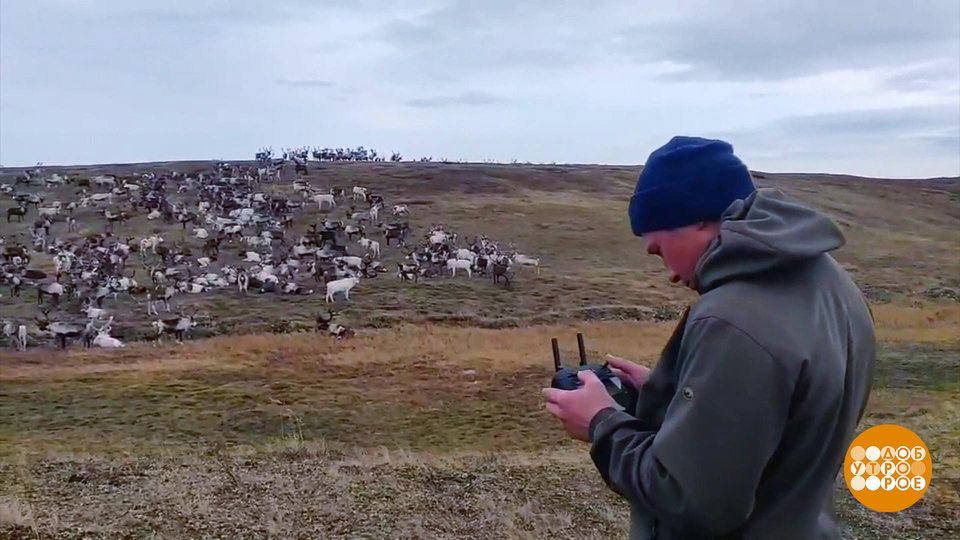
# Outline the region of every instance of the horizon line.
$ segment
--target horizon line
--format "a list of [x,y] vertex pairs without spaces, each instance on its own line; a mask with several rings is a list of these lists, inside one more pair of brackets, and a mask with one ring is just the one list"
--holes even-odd
[[[515,160],[507,161],[493,160],[483,161],[461,160],[440,160],[422,161],[418,159],[396,162],[385,160],[380,162],[366,161],[323,161],[309,160],[308,163],[319,164],[435,164],[528,166],[568,166],[591,167],[620,167],[629,168],[642,167],[646,164],[570,162],[540,162]],[[163,164],[224,162],[225,163],[254,163],[257,159],[230,159],[209,158],[205,159],[186,159],[116,162],[60,164],[22,165],[0,165],[0,170],[8,169],[63,168],[81,168],[131,166],[155,166]],[[931,181],[935,180],[960,181],[960,176],[949,176],[945,175],[922,177],[911,176],[891,177],[867,176],[851,173],[831,172],[770,171],[749,169],[750,173],[786,176],[841,176],[872,180],[906,180]]]

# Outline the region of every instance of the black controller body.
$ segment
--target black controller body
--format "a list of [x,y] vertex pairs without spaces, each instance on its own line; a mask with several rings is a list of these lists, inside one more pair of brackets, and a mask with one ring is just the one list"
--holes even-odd
[[583,385],[578,376],[578,372],[584,370],[591,370],[604,385],[608,392],[615,401],[631,414],[635,412],[638,399],[638,392],[621,381],[606,364],[599,364],[587,363],[584,343],[582,333],[577,333],[577,339],[580,359],[580,363],[577,369],[564,368],[561,364],[558,342],[556,338],[552,339],[553,356],[555,371],[551,386],[563,390],[576,390]]
[[633,415],[637,401],[637,392],[623,382],[604,364],[588,364],[579,366],[575,369],[563,368],[554,374],[551,387],[565,390],[575,390],[583,386],[578,376],[578,372],[584,370],[591,370],[604,385],[611,397],[627,411]]

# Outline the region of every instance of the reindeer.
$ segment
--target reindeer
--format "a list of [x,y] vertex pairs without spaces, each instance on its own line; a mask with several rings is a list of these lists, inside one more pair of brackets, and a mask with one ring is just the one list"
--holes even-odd
[[15,322],[11,320],[5,320],[3,327],[3,335],[9,340],[10,344],[20,352],[25,352],[27,344],[27,330],[25,325],[15,326]]
[[324,317],[318,313],[315,319],[316,320],[315,329],[316,332],[321,332],[328,331],[330,327],[332,321],[335,316],[335,312],[328,309],[328,316]]
[[91,346],[94,338],[96,334],[96,329],[94,325],[93,320],[89,320],[85,326],[80,336],[83,343],[83,347],[89,349]]
[[41,311],[43,319],[36,318],[38,326],[41,331],[48,331],[53,332],[59,348],[64,349],[67,347],[68,339],[76,338],[82,335],[84,327],[73,324],[49,320],[49,309],[45,309]]
[[163,302],[166,311],[170,313],[170,301],[174,296],[178,288],[172,285],[167,285],[164,289],[163,294],[159,297],[158,302]]
[[16,337],[18,352],[26,352],[27,344],[27,327],[22,324],[18,326],[17,339]]
[[100,212],[105,219],[108,221],[108,226],[112,231],[112,227],[117,223],[124,223],[128,217],[126,213],[119,211],[116,213],[108,209],[105,209]]
[[112,188],[116,186],[116,179],[114,176],[102,175],[93,178],[93,183],[97,185],[98,188]]
[[26,214],[27,210],[25,206],[22,205],[18,207],[14,207],[7,209],[6,216],[9,224],[12,216],[17,216],[19,222],[23,222],[23,218]]
[[237,281],[238,287],[240,294],[246,294],[248,290],[249,282],[249,278],[246,271],[240,271],[237,276]]
[[176,318],[160,319],[153,322],[152,325],[157,331],[157,344],[161,343],[163,334],[174,334],[176,340],[179,344],[183,344],[183,335],[196,325],[195,318],[195,311],[189,315],[182,315]]
[[97,334],[91,340],[92,344],[102,348],[122,348],[126,345],[118,339],[110,336],[109,333],[113,320],[112,316],[106,324],[99,328],[94,328],[91,322],[89,325]]
[[338,340],[352,337],[356,334],[353,329],[334,323],[329,326],[329,333],[334,336]]
[[364,230],[362,226],[352,225],[347,225],[344,229],[345,234],[347,235],[348,239],[353,240],[353,235],[358,235],[362,237],[364,233]]
[[64,291],[64,287],[58,282],[54,282],[50,283],[37,284],[37,301],[38,305],[42,305],[44,293],[50,295],[52,299],[53,306],[58,308],[60,298]]
[[222,236],[219,236],[215,238],[209,238],[206,240],[202,249],[205,256],[211,257],[219,255],[219,248],[222,241]]
[[185,231],[187,223],[191,223],[197,225],[199,221],[196,214],[189,212],[185,212],[177,215],[177,219],[181,224]]
[[147,293],[146,306],[147,304],[147,316],[155,315],[157,316],[161,315],[157,309],[157,305],[163,301],[161,300],[154,300],[152,293]]
[[391,223],[385,225],[381,224],[377,225],[383,229],[383,233],[386,241],[386,245],[389,246],[391,239],[395,239],[399,246],[403,247],[407,246],[404,238],[407,227],[405,223]]
[[361,232],[361,237],[359,241],[360,245],[374,255],[374,257],[380,257],[381,253],[380,246],[379,242],[368,238]]
[[419,264],[410,265],[397,262],[398,267],[397,276],[403,282],[411,280],[417,283],[419,275]]
[[500,278],[505,279],[505,286],[509,288],[510,286],[510,264],[509,259],[505,257],[501,257],[501,258],[493,260],[493,280],[495,284],[499,283]]

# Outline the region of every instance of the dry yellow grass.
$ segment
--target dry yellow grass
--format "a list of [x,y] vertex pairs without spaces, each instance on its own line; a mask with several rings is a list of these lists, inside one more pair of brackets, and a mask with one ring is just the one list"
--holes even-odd
[[[652,365],[676,322],[649,323],[639,322],[598,322],[560,326],[545,325],[500,330],[429,325],[405,325],[389,329],[361,331],[354,340],[334,341],[325,336],[308,333],[284,335],[255,335],[220,337],[160,347],[139,343],[120,351],[70,349],[66,352],[44,350],[17,357],[7,354],[0,362],[0,381],[34,377],[56,379],[114,372],[137,372],[146,376],[155,372],[193,370],[214,366],[220,369],[245,369],[262,364],[273,369],[304,368],[321,365],[383,364],[389,366],[425,359],[438,368],[497,370],[514,370],[531,367],[550,367],[549,339],[556,336],[569,354],[575,351],[575,333],[582,332],[592,359],[601,359],[607,352]],[[886,304],[873,306],[878,340],[890,343],[947,343],[960,337],[960,303],[915,302],[912,306]]]
[[539,366],[548,372],[551,367],[550,339],[556,336],[567,353],[575,352],[577,331],[584,333],[586,345],[592,359],[600,361],[607,352],[649,364],[653,363],[675,323],[617,323],[589,323],[567,326],[540,326],[499,330],[428,325],[424,326],[406,325],[390,329],[362,331],[353,340],[335,341],[326,336],[309,333],[282,335],[255,335],[220,337],[160,347],[138,343],[121,351],[71,349],[66,352],[35,351],[21,357],[10,356],[0,362],[0,381],[28,378],[61,379],[97,374],[129,372],[148,377],[158,372],[186,371],[214,367],[221,370],[244,369],[260,366],[278,370],[310,370],[320,366],[354,366],[363,364],[402,365],[409,362],[426,360],[439,369],[515,370]]
[[[338,342],[316,334],[234,336],[156,347],[141,344],[119,351],[35,351],[21,357],[0,358],[0,449],[0,529],[10,536],[67,537],[77,531],[188,538],[203,534],[289,536],[311,531],[318,535],[370,534],[374,536],[483,538],[608,537],[626,529],[627,507],[607,490],[591,467],[583,444],[570,442],[544,408],[538,391],[551,377],[550,337],[559,337],[567,362],[576,362],[576,332],[583,332],[591,360],[609,352],[652,365],[676,323],[609,322],[496,330],[429,325],[362,331],[355,339]],[[875,387],[861,429],[884,422],[907,426],[926,440],[934,459],[935,479],[921,504],[891,521],[868,514],[839,486],[840,511],[847,538],[877,538],[921,530],[938,539],[937,527],[960,523],[960,504],[951,485],[960,479],[960,416],[954,403],[960,395],[958,385],[932,388],[898,375],[901,365],[882,356],[879,368],[890,373],[882,380],[907,386]],[[909,306],[879,306],[874,311],[884,351],[901,343],[927,347],[907,359],[922,370],[952,361],[951,336],[958,332],[956,304],[922,303]]]
[[872,307],[876,323],[878,338],[882,341],[897,343],[907,342],[916,343],[934,343],[960,339],[960,304],[955,302],[943,303],[918,302],[911,305],[883,304]]

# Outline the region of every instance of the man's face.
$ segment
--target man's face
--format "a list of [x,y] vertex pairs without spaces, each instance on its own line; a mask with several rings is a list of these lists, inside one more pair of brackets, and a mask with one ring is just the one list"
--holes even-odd
[[681,283],[688,288],[695,288],[695,273],[697,264],[707,247],[719,232],[719,223],[700,223],[675,229],[655,231],[643,234],[648,254],[660,256],[670,273],[670,282],[675,283]]

